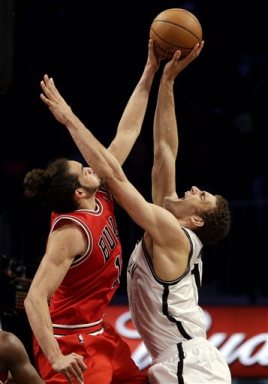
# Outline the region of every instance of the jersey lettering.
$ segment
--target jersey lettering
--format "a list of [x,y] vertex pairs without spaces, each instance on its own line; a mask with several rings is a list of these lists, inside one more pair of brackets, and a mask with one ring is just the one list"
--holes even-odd
[[110,256],[110,251],[111,251],[115,248],[116,244],[116,239],[118,236],[118,232],[116,228],[114,221],[113,223],[113,219],[110,215],[109,220],[109,221],[111,225],[105,225],[105,226],[102,231],[102,234],[98,243],[106,263]]
[[116,244],[116,243],[113,237],[113,234],[109,228],[109,226],[105,226],[105,228],[104,228],[102,233],[106,240],[108,244],[110,249],[113,250]]
[[109,259],[110,253],[106,242],[105,241],[104,237],[101,237],[98,243],[98,244],[100,248],[102,253],[105,260],[105,262]]
[[113,217],[111,216],[110,215],[109,220],[110,224],[117,239],[119,239],[119,233],[117,228],[116,223]]

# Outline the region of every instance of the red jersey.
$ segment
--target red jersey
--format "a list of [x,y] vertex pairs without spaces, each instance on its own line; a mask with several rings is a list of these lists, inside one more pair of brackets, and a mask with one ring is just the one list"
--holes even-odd
[[113,199],[110,193],[101,189],[96,195],[96,206],[95,210],[81,209],[70,213],[62,214],[53,213],[51,217],[51,231],[67,221],[73,222],[82,228],[87,240],[87,249],[85,254],[77,256],[70,267],[62,282],[51,298],[50,303],[50,313],[53,325],[55,336],[80,332],[86,332],[91,333],[96,332],[102,328],[102,317],[113,296],[119,285],[119,280],[122,268],[122,252],[114,212],[114,204]]

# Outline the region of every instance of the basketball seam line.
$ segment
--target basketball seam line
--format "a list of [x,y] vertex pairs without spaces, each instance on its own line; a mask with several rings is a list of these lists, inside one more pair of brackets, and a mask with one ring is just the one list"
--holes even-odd
[[[198,36],[195,34],[190,30],[178,24],[168,21],[162,21],[164,20],[159,21],[155,20],[155,22],[160,23],[164,23],[173,25],[182,29],[185,31],[186,31],[192,35],[199,41]],[[151,28],[154,33],[159,37],[155,32],[153,28]]]

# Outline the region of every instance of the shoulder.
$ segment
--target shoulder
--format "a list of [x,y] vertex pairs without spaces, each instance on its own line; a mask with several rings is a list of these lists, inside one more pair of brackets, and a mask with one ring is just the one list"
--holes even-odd
[[80,222],[68,221],[62,221],[59,225],[55,225],[49,234],[48,239],[48,244],[52,245],[53,244],[57,245],[56,249],[57,248],[62,245],[69,246],[67,247],[74,246],[75,244],[79,244],[82,240],[84,243],[84,234],[85,230],[83,226],[82,226]]
[[91,211],[75,211],[71,213],[66,214],[54,215],[53,219],[51,223],[50,233],[52,233],[56,231],[61,231],[59,232],[67,231],[80,228],[84,226],[87,220],[85,219],[88,217],[88,213]]
[[12,342],[14,339],[15,335],[12,334],[12,333],[5,331],[1,330],[0,333],[0,341],[1,351],[4,346],[12,344]]
[[22,344],[16,335],[10,332],[4,331],[0,331],[0,356],[4,354],[5,356],[9,355],[13,355],[18,349],[21,349],[22,345]]
[[195,245],[201,249],[203,246],[203,245],[199,238],[196,234],[196,233],[191,230],[191,229],[184,227],[182,227],[182,229],[187,237],[188,237],[190,241],[194,243]]

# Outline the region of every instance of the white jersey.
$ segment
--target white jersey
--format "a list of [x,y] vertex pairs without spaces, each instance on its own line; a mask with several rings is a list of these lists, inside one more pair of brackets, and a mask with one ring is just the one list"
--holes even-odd
[[143,240],[138,243],[133,251],[128,263],[127,284],[129,305],[132,320],[153,359],[155,359],[159,354],[173,345],[197,337],[206,338],[206,330],[203,312],[198,303],[198,288],[201,284],[202,276],[202,263],[201,254],[202,244],[193,231],[183,228],[190,241],[191,247],[189,258],[189,270],[186,274],[175,280],[171,281],[164,281],[158,278],[154,272],[151,260],[146,251]]

